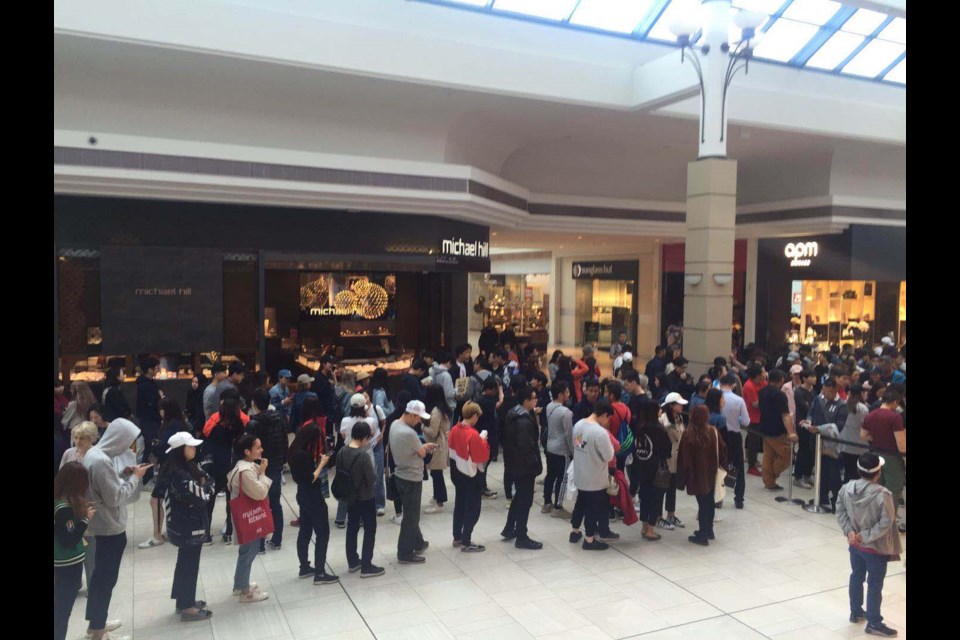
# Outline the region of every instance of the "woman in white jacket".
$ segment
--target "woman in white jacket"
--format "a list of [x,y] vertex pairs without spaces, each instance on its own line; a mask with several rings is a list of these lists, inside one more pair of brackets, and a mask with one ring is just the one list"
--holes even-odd
[[660,422],[664,427],[670,439],[672,447],[672,454],[668,461],[668,466],[671,476],[670,486],[665,493],[665,508],[668,517],[658,519],[657,526],[671,531],[676,527],[685,527],[684,523],[676,516],[677,458],[679,450],[679,444],[685,428],[682,413],[683,407],[689,403],[678,393],[672,392],[665,397],[661,407],[663,411],[660,416]]
[[[263,450],[260,439],[248,432],[238,438],[235,447],[236,466],[229,472],[227,479],[230,495],[239,496],[241,492],[256,502],[266,499],[272,482],[266,475],[268,460],[262,457]],[[268,593],[259,590],[258,585],[249,581],[252,564],[259,551],[259,537],[239,546],[238,557],[234,580],[234,595],[239,595],[241,603],[259,602],[268,598]]]

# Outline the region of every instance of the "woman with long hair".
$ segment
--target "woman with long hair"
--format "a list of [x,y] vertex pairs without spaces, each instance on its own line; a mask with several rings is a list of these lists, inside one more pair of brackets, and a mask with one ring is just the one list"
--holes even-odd
[[[218,417],[208,435],[204,452],[212,457],[212,474],[216,487],[214,495],[208,503],[208,512],[211,523],[216,502],[216,495],[222,490],[226,490],[226,528],[222,538],[223,544],[228,544],[232,541],[233,525],[230,515],[230,504],[231,494],[228,486],[227,475],[231,467],[233,445],[244,432],[244,425],[241,418],[238,392],[227,389],[222,395]],[[212,536],[208,536],[205,544],[212,544]]]
[[[310,421],[299,429],[288,451],[288,460],[292,477],[297,486],[296,500],[300,509],[299,522],[300,529],[297,540],[297,552],[300,565],[299,578],[313,577],[316,584],[326,584],[338,581],[338,576],[326,573],[326,556],[330,533],[328,513],[322,479],[331,460],[331,452],[326,449],[326,439],[316,422]],[[315,535],[314,566],[310,565],[308,553],[311,535]]]
[[95,506],[87,501],[87,492],[89,484],[89,475],[82,463],[74,461],[66,464],[58,471],[54,481],[54,640],[65,640],[69,619],[80,587],[86,553],[83,538],[89,521],[96,512]]
[[121,385],[124,380],[124,375],[122,370],[117,367],[109,367],[105,374],[105,387],[102,398],[102,403],[104,410],[104,418],[108,423],[119,418],[129,419],[132,413],[128,403],[121,389]]
[[100,403],[96,403],[88,409],[85,419],[95,424],[98,430],[101,437],[109,424],[109,422],[104,417],[104,409]]
[[666,467],[672,453],[672,444],[669,436],[660,421],[660,407],[655,401],[643,404],[644,413],[638,416],[634,429],[634,441],[635,445],[634,466],[638,486],[639,508],[639,515],[642,525],[642,536],[645,540],[654,541],[661,539],[660,535],[655,532],[655,527],[661,518],[665,489],[654,484],[659,469]]
[[[347,445],[352,441],[352,430],[355,425],[361,422],[366,423],[370,428],[371,434],[378,438],[380,433],[379,422],[376,416],[371,416],[365,393],[356,393],[351,396],[348,415],[342,419],[340,427],[340,441]],[[341,529],[345,528],[348,508],[346,501],[339,499],[335,522],[336,526]],[[373,461],[374,456],[371,445],[367,448]]]
[[[166,442],[165,458],[160,471],[156,485],[163,490],[159,498],[166,498],[169,505],[169,512],[166,519],[167,531],[170,541],[178,550],[170,598],[175,600],[176,613],[180,615],[181,621],[203,621],[213,615],[206,607],[206,602],[196,600],[196,590],[201,552],[210,523],[207,505],[214,497],[215,486],[212,478],[199,467],[196,460],[197,448],[203,441],[195,439],[188,431],[179,431],[169,436]],[[172,411],[168,406],[164,412],[164,398],[160,404],[165,424],[184,424],[167,418]]]
[[677,487],[696,497],[699,509],[698,518],[700,528],[687,538],[692,543],[707,547],[710,540],[715,538],[713,529],[715,510],[715,486],[718,469],[726,466],[727,458],[726,447],[718,431],[708,423],[709,411],[706,406],[698,406],[690,413],[690,423],[684,431],[679,444],[677,471]]
[[559,369],[558,362],[563,355],[563,351],[556,349],[551,355],[548,367],[551,385],[558,381],[557,374]]
[[845,444],[840,444],[840,451],[844,469],[844,483],[857,480],[860,478],[857,462],[860,456],[869,450],[869,444],[861,438],[860,433],[861,427],[870,410],[864,400],[866,391],[860,383],[853,385],[849,388],[847,402],[848,414],[840,435],[841,440],[851,442],[862,443],[862,447]]
[[[370,383],[371,397],[372,404],[378,416],[383,418],[380,424],[380,432],[386,431],[386,417],[393,413],[395,409],[394,403],[390,400],[389,383],[387,371],[383,368],[377,368],[374,372]],[[386,501],[384,479],[384,455],[385,443],[383,438],[379,436],[373,448],[375,467],[377,480],[375,486],[375,497],[378,517],[385,514]]]
[[69,432],[86,419],[87,411],[96,403],[96,399],[87,382],[83,381],[75,381],[71,383],[70,392],[71,399],[66,408],[63,415],[62,422],[64,430]]
[[[167,456],[168,441],[174,434],[188,430],[179,405],[173,397],[165,396],[159,402],[158,408],[162,423],[155,446],[150,451],[158,466],[162,466]],[[160,482],[156,483],[152,492],[150,501],[153,523],[153,533],[151,537],[138,544],[138,548],[143,549],[152,548],[163,544],[168,540],[162,533],[164,517],[164,512],[162,501],[166,489]]]
[[[71,462],[82,462],[85,455],[100,438],[100,433],[96,425],[89,420],[85,420],[73,428],[71,435],[74,446],[65,451],[60,463],[60,469]],[[86,543],[86,556],[83,563],[84,567],[84,575],[88,588],[94,570],[95,544],[95,536],[83,536]]]
[[191,387],[187,394],[185,409],[184,413],[191,426],[194,433],[199,435],[205,422],[205,417],[203,409],[203,393],[209,382],[202,373],[198,373],[191,378]]
[[451,426],[452,413],[445,399],[443,387],[437,384],[433,384],[427,388],[425,405],[431,416],[428,426],[423,427],[424,442],[437,444],[437,448],[432,453],[432,459],[426,466],[433,481],[433,495],[432,504],[425,509],[423,513],[430,514],[443,513],[443,505],[447,502],[448,496],[443,472],[449,465],[448,439]]
[[[227,477],[227,496],[242,494],[254,501],[261,501],[267,499],[271,480],[266,474],[269,461],[262,457],[263,450],[260,439],[252,434],[244,433],[237,440],[234,446],[234,457],[238,461]],[[259,551],[260,538],[255,538],[238,546],[238,557],[235,571],[233,595],[240,597],[240,603],[251,603],[267,600],[269,594],[260,590],[257,584],[250,581],[251,567]]]
[[[389,434],[390,428],[393,423],[401,418],[404,413],[405,408],[412,398],[411,393],[406,390],[402,390],[397,393],[394,412],[387,417],[385,429],[381,439],[385,443],[389,443]],[[395,515],[389,520],[395,524],[401,524],[403,515],[402,502],[397,494],[392,499],[395,511]],[[391,477],[396,468],[396,464],[392,456],[388,446],[385,446],[385,473],[388,471]]]
[[668,530],[672,530],[677,527],[682,528],[686,526],[676,515],[677,469],[677,458],[679,450],[679,444],[685,428],[682,412],[684,406],[689,403],[678,393],[672,392],[667,394],[661,406],[663,410],[659,419],[661,424],[665,429],[671,442],[672,450],[671,456],[668,461],[668,468],[671,474],[670,486],[665,493],[665,503],[664,507],[667,512],[667,517],[658,519],[657,526]]

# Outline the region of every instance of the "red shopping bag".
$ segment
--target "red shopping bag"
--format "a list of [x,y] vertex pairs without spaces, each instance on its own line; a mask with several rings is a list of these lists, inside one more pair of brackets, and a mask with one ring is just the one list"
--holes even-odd
[[230,510],[233,521],[238,544],[242,545],[274,533],[274,524],[268,498],[258,501],[249,497],[241,491],[238,496],[230,500]]

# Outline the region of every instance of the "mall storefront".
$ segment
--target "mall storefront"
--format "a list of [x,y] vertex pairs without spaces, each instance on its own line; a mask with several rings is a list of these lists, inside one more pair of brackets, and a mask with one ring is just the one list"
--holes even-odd
[[423,348],[448,349],[467,339],[467,280],[470,272],[489,272],[489,243],[487,227],[426,216],[106,198],[55,196],[55,374],[66,382],[77,378],[100,384],[107,366],[120,365],[132,382],[139,359],[149,354],[160,357],[164,387],[182,402],[194,372],[209,374],[213,362],[240,360],[250,369],[317,371],[321,354],[332,353],[357,372],[383,366],[396,373],[405,371],[416,351]]
[[841,234],[825,236],[810,236],[759,240],[758,245],[757,295],[757,344],[771,350],[786,343],[809,344],[816,349],[825,349],[832,345],[851,345],[855,348],[871,346],[890,336],[898,346],[906,343],[906,230],[902,227],[853,225]]

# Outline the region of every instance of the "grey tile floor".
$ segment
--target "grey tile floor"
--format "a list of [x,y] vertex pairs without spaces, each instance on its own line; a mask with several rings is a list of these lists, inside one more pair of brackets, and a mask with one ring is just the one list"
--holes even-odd
[[[421,529],[431,543],[424,566],[396,564],[398,526],[389,522],[392,506],[378,522],[375,562],[387,568],[383,577],[365,580],[347,572],[343,530],[332,528],[327,562],[341,578],[340,585],[318,586],[297,578],[296,529],[285,526],[283,548],[257,557],[252,576],[271,596],[263,603],[240,605],[231,593],[237,547],[218,542],[203,549],[198,594],[215,613],[208,622],[180,623],[169,597],[176,551],[170,544],[140,551],[135,545],[150,536],[151,525],[148,495],[131,507],[126,550],[109,617],[123,619],[123,632],[139,640],[241,640],[376,639],[383,640],[481,639],[606,640],[638,637],[651,640],[798,638],[823,640],[862,637],[864,626],[848,623],[847,587],[849,572],[848,548],[833,516],[805,513],[800,507],[776,502],[757,477],[748,476],[745,510],[720,509],[715,541],[707,548],[692,545],[686,539],[695,527],[696,502],[691,496],[678,495],[678,514],[688,528],[662,532],[661,542],[641,541],[639,526],[613,525],[623,538],[604,552],[587,552],[568,542],[569,523],[540,514],[541,486],[530,516],[530,534],[545,543],[541,551],[518,550],[498,538],[505,521],[501,463],[492,466],[488,483],[501,494],[496,500],[485,500],[474,539],[488,547],[484,554],[464,554],[450,547],[452,512],[421,516]],[[891,563],[884,588],[883,611],[887,624],[906,634],[906,579],[904,562]],[[68,638],[83,638],[85,598],[80,597],[73,612]],[[290,480],[283,489],[285,522],[296,515],[295,486]],[[214,519],[218,530],[224,520],[221,497]],[[424,505],[431,496],[430,483],[424,483]],[[812,491],[798,490],[798,497],[811,498]]]

